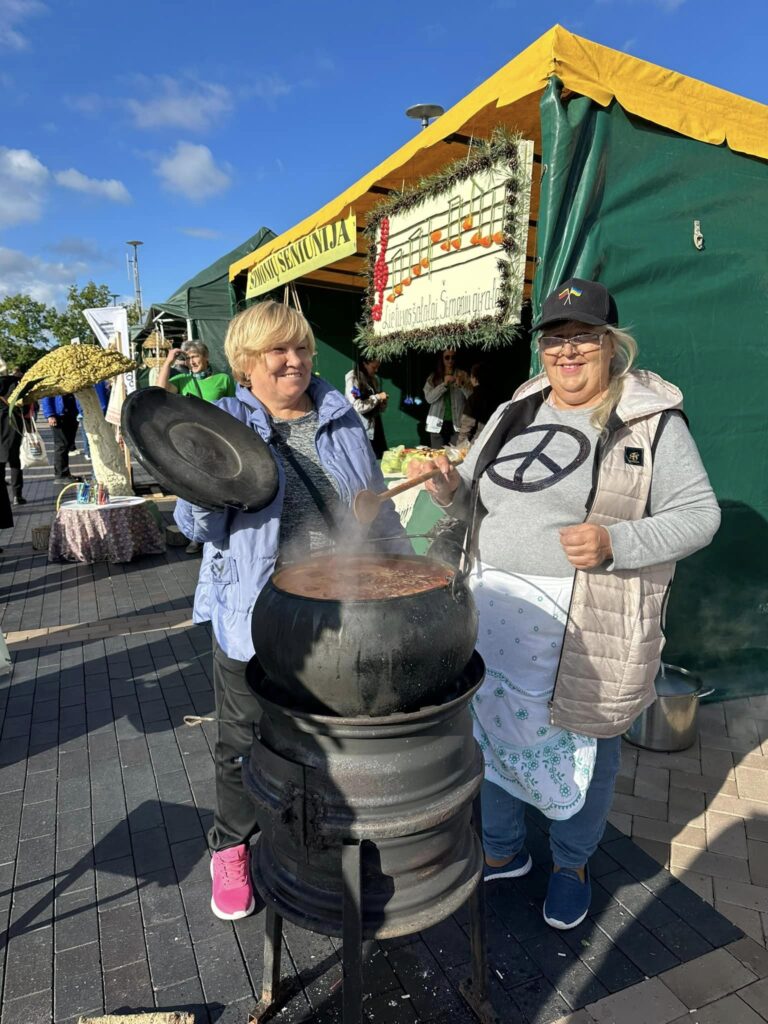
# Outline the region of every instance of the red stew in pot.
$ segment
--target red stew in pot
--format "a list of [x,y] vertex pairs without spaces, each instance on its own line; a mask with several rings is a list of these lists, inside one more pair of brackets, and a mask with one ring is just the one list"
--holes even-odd
[[453,580],[454,572],[441,563],[427,559],[421,560],[395,556],[342,556],[332,555],[319,557],[279,570],[273,578],[274,585],[284,591],[300,596],[322,600],[372,600],[413,595],[447,585]]

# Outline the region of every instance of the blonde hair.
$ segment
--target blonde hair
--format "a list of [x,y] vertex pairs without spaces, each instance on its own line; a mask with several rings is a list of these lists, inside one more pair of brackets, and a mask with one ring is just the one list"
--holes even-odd
[[288,305],[269,300],[254,304],[234,317],[230,323],[224,343],[225,353],[235,378],[240,383],[248,383],[248,367],[255,358],[260,358],[271,348],[291,342],[305,342],[311,354],[315,354],[316,347],[313,332],[306,318],[299,312]]
[[610,415],[620,401],[623,392],[624,382],[633,365],[638,353],[638,346],[633,336],[626,330],[608,326],[604,330],[606,335],[613,341],[615,350],[609,366],[609,381],[605,396],[594,409],[590,420],[593,426],[602,433],[606,428]]

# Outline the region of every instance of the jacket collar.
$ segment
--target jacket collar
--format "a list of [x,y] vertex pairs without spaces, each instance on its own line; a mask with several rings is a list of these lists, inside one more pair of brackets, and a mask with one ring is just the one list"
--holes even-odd
[[[321,378],[312,375],[307,391],[317,411],[320,426],[340,417],[349,411],[350,407],[343,395]],[[272,428],[271,419],[265,406],[243,384],[238,384],[236,390],[236,398],[249,409],[248,420],[263,436],[270,436]]]

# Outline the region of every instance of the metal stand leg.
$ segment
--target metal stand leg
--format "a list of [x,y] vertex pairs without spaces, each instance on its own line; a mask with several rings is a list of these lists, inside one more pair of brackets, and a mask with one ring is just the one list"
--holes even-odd
[[[478,1019],[484,1024],[502,1024],[497,1015],[489,999],[488,982],[487,943],[485,920],[485,897],[484,882],[482,877],[469,899],[470,937],[472,976],[460,983],[460,992]],[[473,805],[473,825],[482,843],[482,818],[479,794]]]
[[343,843],[342,850],[343,907],[343,1024],[362,1024],[363,975],[363,948],[361,874],[361,848],[359,843]]
[[272,1008],[277,998],[280,981],[282,941],[282,930],[283,918],[268,906],[266,910],[265,923],[262,986],[261,998],[250,1015],[249,1024],[263,1020]]

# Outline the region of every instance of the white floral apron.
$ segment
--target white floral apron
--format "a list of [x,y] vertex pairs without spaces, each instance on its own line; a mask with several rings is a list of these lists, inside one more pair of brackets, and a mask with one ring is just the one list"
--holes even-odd
[[480,625],[477,648],[486,663],[486,677],[471,706],[474,722],[474,735],[483,753],[486,779],[502,787],[512,795],[539,808],[550,819],[565,820],[582,808],[592,776],[596,757],[596,739],[549,725],[549,701],[552,697],[574,578],[558,578],[518,575],[496,570],[478,562],[468,580],[478,608]]

